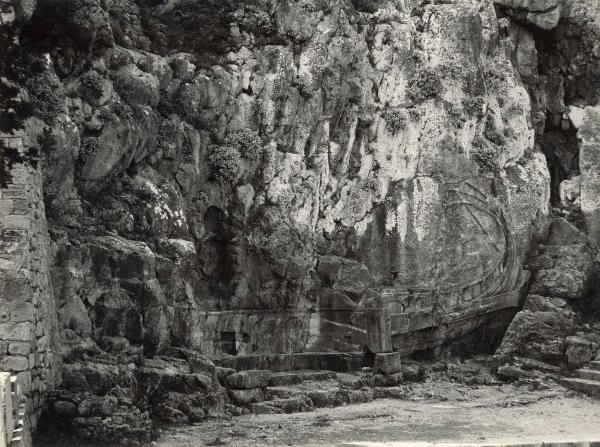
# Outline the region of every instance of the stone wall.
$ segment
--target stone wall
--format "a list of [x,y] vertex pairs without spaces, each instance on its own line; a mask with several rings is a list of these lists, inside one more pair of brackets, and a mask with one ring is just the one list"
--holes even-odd
[[[47,267],[47,256],[49,248],[49,241],[42,195],[42,179],[40,165],[24,150],[21,138],[2,138],[4,149],[2,161],[9,181],[0,191],[0,371],[13,373],[17,376],[20,388],[27,399],[26,423],[34,431],[41,413],[47,391],[55,386],[60,380],[60,357],[56,352],[57,322],[55,305]],[[7,166],[10,157],[13,162],[11,166]]]

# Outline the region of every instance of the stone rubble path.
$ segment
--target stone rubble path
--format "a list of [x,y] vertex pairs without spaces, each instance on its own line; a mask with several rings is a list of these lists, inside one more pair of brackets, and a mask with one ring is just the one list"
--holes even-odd
[[575,371],[574,373],[574,377],[564,378],[560,381],[563,385],[569,388],[589,394],[597,396],[600,396],[600,360],[595,360],[588,363],[585,367]]
[[541,391],[534,391],[512,385],[492,386],[469,386],[450,382],[415,384],[409,400],[386,399],[334,408],[319,408],[309,413],[249,415],[235,418],[225,424],[221,421],[208,422],[193,426],[166,430],[156,444],[160,447],[196,447],[212,445],[225,445],[233,447],[300,446],[361,446],[365,447],[452,446],[592,446],[600,446],[600,402],[588,396],[570,392],[559,386]]

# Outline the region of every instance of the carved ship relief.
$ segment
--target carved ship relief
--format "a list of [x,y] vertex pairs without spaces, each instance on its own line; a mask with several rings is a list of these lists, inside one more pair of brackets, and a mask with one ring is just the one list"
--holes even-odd
[[[518,281],[521,268],[514,239],[511,234],[509,223],[495,198],[489,196],[467,181],[456,186],[446,187],[445,213],[448,226],[452,224],[449,212],[468,217],[479,230],[485,242],[492,245],[497,254],[495,258],[477,266],[473,275],[473,264],[462,270],[452,271],[450,275],[457,278],[467,277],[460,281],[440,281],[433,287],[424,287],[414,284],[404,285],[400,278],[391,287],[381,287],[369,290],[360,303],[328,309],[320,308],[319,329],[320,348],[332,347],[341,351],[359,350],[366,343],[372,352],[388,351],[392,349],[406,353],[433,348],[472,331],[492,317],[493,313],[504,309],[517,307],[519,303],[519,292]],[[456,249],[456,240],[447,243]],[[396,272],[391,272],[401,278],[406,277]]]

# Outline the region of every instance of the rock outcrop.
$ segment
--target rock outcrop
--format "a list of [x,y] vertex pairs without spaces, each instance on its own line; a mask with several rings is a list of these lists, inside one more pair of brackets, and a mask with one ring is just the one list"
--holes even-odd
[[[85,438],[146,443],[156,433],[152,423],[182,423],[227,416],[255,406],[265,412],[312,408],[305,396],[292,401],[263,404],[268,373],[234,371],[213,365],[212,360],[250,365],[255,371],[271,360],[291,365],[301,353],[328,352],[313,363],[330,362],[336,352],[350,353],[343,360],[354,365],[366,346],[374,347],[366,332],[378,326],[378,369],[393,376],[400,368],[399,355],[438,347],[482,327],[494,327],[496,317],[516,314],[498,354],[503,360],[521,356],[578,366],[598,347],[581,333],[576,308],[593,294],[599,208],[597,201],[597,100],[600,87],[597,12],[573,0],[457,0],[450,2],[419,2],[415,0],[197,1],[38,0],[17,2],[11,12],[18,23],[19,66],[11,66],[10,89],[19,99],[8,113],[20,125],[10,130],[39,154],[49,247],[43,261],[54,291],[47,312],[56,318],[57,345],[63,348],[64,379],[49,402],[54,424]],[[555,217],[545,244],[551,211]]]
[[[519,288],[517,276],[532,235],[531,222],[547,214],[548,176],[543,156],[535,150],[528,92],[512,62],[512,51],[528,32],[506,32],[490,1],[415,7],[408,2],[384,3],[368,11],[339,2],[275,5],[270,3],[193,6],[95,6],[94,32],[85,33],[89,41],[62,29],[88,29],[91,18],[80,15],[70,3],[41,0],[23,37],[34,56],[49,41],[48,63],[35,80],[53,79],[61,85],[54,123],[44,135],[46,176],[44,185],[55,251],[53,278],[60,290],[59,303],[62,325],[84,335],[126,337],[131,343],[142,343],[148,356],[170,344],[193,348],[209,356],[332,349],[360,350],[364,344],[361,301],[367,290],[381,287],[455,289],[460,296],[462,282],[482,283],[471,299],[511,292]],[[503,285],[487,285],[487,274],[508,257]],[[213,40],[186,32],[193,25],[206,24]],[[457,309],[457,304],[438,303],[442,316]],[[94,49],[79,65],[74,59],[84,47]],[[48,23],[41,36],[34,31],[40,20]],[[30,128],[41,128],[35,117]],[[220,20],[205,21],[211,13]]]

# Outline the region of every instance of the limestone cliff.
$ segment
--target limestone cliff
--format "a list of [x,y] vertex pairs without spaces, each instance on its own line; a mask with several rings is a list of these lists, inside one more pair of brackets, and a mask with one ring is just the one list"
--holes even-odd
[[[574,279],[580,295],[592,290],[593,250],[599,231],[598,179],[590,172],[598,167],[598,97],[600,78],[597,13],[576,0],[256,0],[252,1],[184,0],[39,0],[15,2],[11,11],[19,56],[9,81],[19,101],[6,115],[22,124],[11,132],[41,154],[42,187],[51,243],[47,261],[62,338],[65,389],[74,394],[92,388],[101,396],[111,389],[151,389],[161,372],[160,354],[176,352],[178,374],[196,374],[203,386],[174,383],[168,394],[135,406],[165,420],[200,420],[209,408],[222,408],[226,400],[212,365],[198,366],[197,353],[211,358],[318,351],[361,352],[367,342],[365,310],[391,300],[395,305],[391,326],[394,348],[406,353],[440,346],[483,325],[499,324],[496,343],[533,284],[547,285],[525,260],[546,236],[551,213],[564,215],[593,237],[581,256],[585,276]],[[59,412],[95,415],[92,405],[62,394]],[[174,411],[173,394],[193,392],[202,403]],[[133,401],[115,393],[105,412],[125,411]],[[111,436],[99,433],[82,422],[81,436]],[[113,358],[104,362],[81,365],[81,359]],[[148,431],[147,413],[139,425],[140,434]],[[116,354],[127,360],[127,367],[115,363]],[[94,377],[106,377],[109,382],[96,384]]]
[[[62,324],[80,335],[123,336],[153,352],[169,344],[195,348],[208,355],[303,351],[313,347],[351,350],[363,344],[353,331],[322,341],[322,311],[332,307],[351,312],[369,287],[447,289],[486,280],[514,245],[515,257],[507,283],[498,286],[498,294],[518,288],[516,276],[536,226],[548,212],[549,178],[543,155],[535,149],[530,99],[520,71],[528,69],[512,62],[528,32],[506,19],[499,20],[492,1],[420,6],[405,2],[365,5],[337,2],[192,3],[95,5],[72,2],[40,2],[22,38],[44,58],[41,71],[28,81],[31,96],[53,96],[34,111],[31,128],[39,127],[45,162],[45,193],[55,250],[53,274]],[[38,118],[52,119],[44,134]],[[263,337],[275,331],[280,337]]]

